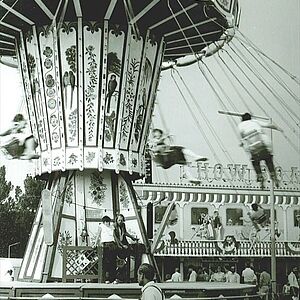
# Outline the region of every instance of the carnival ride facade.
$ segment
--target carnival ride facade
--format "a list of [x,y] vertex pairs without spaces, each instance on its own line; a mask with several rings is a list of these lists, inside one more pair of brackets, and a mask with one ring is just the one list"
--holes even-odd
[[[239,9],[237,1],[154,0],[150,1],[131,0],[79,1],[6,0],[0,2],[0,53],[2,62],[13,65],[7,56],[16,58],[21,73],[32,134],[38,142],[36,152],[39,157],[36,161],[36,175],[47,179],[47,188],[37,212],[19,275],[19,280],[42,282],[62,279],[64,246],[91,246],[96,235],[99,221],[104,214],[113,218],[117,213],[123,213],[127,220],[127,227],[138,236],[146,247],[146,252],[151,263],[155,264],[139,209],[136,195],[131,181],[145,175],[145,150],[161,68],[165,69],[175,65],[184,66],[216,52],[225,42],[230,40],[238,23]],[[78,268],[86,268],[91,261],[82,256]]]

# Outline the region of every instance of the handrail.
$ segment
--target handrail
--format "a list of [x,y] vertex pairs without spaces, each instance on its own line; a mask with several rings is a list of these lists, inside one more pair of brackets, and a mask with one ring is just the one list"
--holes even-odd
[[[224,247],[224,241],[220,240],[183,240],[173,244],[169,241],[165,241],[165,247],[159,251],[157,251],[156,255],[167,255],[174,256],[172,255],[187,256],[214,256],[218,255],[235,256],[271,256],[270,247],[270,241],[257,241],[241,240],[237,241],[233,244],[228,247]],[[276,241],[276,256],[300,256],[300,241]]]

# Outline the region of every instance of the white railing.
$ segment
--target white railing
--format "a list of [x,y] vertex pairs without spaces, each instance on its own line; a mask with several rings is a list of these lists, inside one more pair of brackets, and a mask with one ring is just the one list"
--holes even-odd
[[[209,240],[204,240],[202,241],[178,241],[178,243],[171,244],[168,240],[165,243],[165,247],[154,255],[160,256],[223,256],[271,256],[271,241],[237,241],[234,248],[233,246],[224,247],[223,241]],[[276,244],[276,256],[300,256],[300,241],[295,242],[291,242],[278,241]]]

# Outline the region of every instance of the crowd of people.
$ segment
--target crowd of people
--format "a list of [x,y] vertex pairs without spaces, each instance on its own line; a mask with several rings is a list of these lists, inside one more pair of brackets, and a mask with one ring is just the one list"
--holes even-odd
[[[256,285],[258,290],[258,294],[264,295],[270,293],[271,289],[271,276],[269,268],[266,264],[262,264],[263,268],[260,272],[256,272],[255,268],[251,262],[247,261],[245,264],[245,268],[240,273],[238,272],[235,264],[221,266],[219,265],[214,268],[208,268],[201,266],[197,268],[191,265],[188,268],[185,278],[184,278],[177,267],[172,275],[168,274],[167,273],[165,282],[179,282],[183,281],[196,282],[217,282],[240,283]],[[299,291],[300,271],[297,267],[293,267],[287,277],[287,282],[279,293],[281,295],[281,299],[299,300]]]
[[126,274],[122,274],[122,268],[117,268],[117,258],[124,260],[126,262],[129,256],[133,251],[131,244],[129,244],[127,238],[129,238],[133,241],[137,242],[138,238],[132,235],[127,231],[125,223],[125,217],[121,214],[116,216],[113,226],[111,226],[112,221],[109,216],[103,216],[102,221],[99,225],[98,231],[95,242],[94,247],[101,246],[103,250],[103,272],[106,283],[124,281],[124,277],[126,277]]

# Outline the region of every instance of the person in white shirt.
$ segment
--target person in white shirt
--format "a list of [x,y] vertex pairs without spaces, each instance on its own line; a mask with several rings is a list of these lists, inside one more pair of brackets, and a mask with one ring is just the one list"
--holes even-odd
[[171,278],[172,282],[181,282],[182,280],[179,268],[175,268],[175,272],[172,274]]
[[248,113],[242,114],[242,122],[238,126],[241,138],[241,146],[244,146],[245,150],[250,153],[251,157],[252,164],[254,168],[257,175],[257,181],[260,182],[262,188],[264,188],[264,179],[261,168],[260,163],[263,159],[265,161],[271,177],[274,181],[275,185],[278,186],[278,179],[277,179],[273,161],[272,144],[268,136],[264,133],[263,128],[267,128],[282,131],[280,128],[273,124],[266,123],[262,123],[252,119],[251,115]]
[[240,275],[236,272],[235,267],[236,266],[232,266],[231,265],[230,270],[227,274],[226,278],[226,282],[233,283],[240,283]]
[[102,223],[99,224],[98,233],[95,242],[95,246],[101,246],[103,250],[103,272],[105,279],[106,284],[115,280],[116,268],[116,244],[114,238],[113,229],[110,225],[111,219],[107,216],[102,217]]
[[293,268],[288,276],[288,281],[290,288],[290,293],[292,297],[293,300],[298,300],[299,294],[299,284],[296,275],[297,271],[297,267],[293,267]]
[[154,279],[155,272],[153,266],[147,263],[144,263],[139,267],[138,272],[138,282],[140,286],[142,286],[141,292],[142,292],[141,300],[164,300],[165,298],[163,293],[159,286],[155,284]]
[[193,267],[194,266],[189,266],[188,273],[189,271],[189,277],[188,281],[191,282],[196,282],[197,278],[197,274]]
[[246,284],[256,284],[257,282],[257,277],[254,271],[250,267],[250,263],[248,262],[247,261],[245,265],[246,267],[242,272],[243,282]]

